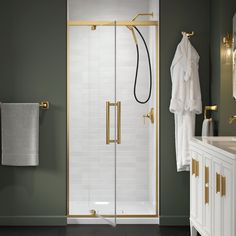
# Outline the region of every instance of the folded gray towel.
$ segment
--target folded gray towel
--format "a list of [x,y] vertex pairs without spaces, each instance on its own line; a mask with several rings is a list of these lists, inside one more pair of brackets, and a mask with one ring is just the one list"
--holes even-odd
[[2,138],[2,165],[19,166],[35,166],[39,164],[39,103],[1,103],[1,116]]

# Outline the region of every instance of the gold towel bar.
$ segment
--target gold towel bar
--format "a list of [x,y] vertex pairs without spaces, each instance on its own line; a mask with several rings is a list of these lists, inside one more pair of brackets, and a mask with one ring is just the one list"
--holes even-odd
[[47,101],[41,101],[39,104],[40,108],[47,110],[49,109],[49,102]]

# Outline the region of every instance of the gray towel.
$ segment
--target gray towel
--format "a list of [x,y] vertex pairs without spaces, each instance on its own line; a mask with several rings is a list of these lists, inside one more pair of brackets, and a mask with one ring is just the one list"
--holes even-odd
[[1,103],[1,116],[2,138],[2,165],[19,166],[35,166],[39,164],[39,153],[38,155],[39,147],[39,103]]
[[202,136],[214,136],[214,132],[213,128],[214,130],[213,119],[211,118],[209,119],[204,119],[202,126]]

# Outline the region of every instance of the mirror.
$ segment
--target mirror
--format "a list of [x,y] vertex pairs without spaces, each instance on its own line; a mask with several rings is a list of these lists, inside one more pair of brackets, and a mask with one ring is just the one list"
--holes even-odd
[[236,12],[233,18],[233,95],[236,100]]

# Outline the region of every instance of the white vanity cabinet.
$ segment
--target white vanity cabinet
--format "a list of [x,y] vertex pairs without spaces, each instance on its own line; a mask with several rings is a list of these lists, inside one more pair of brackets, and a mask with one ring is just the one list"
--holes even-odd
[[236,206],[236,178],[235,174],[236,154],[236,148],[230,146],[236,145],[236,139],[231,139],[234,137],[225,137],[226,141],[223,138],[223,144],[220,140],[224,137],[210,137],[208,138],[194,138],[191,142],[191,160],[190,183],[190,218],[191,236],[196,236],[198,231],[203,236],[236,236],[235,226],[236,224],[235,220]]

